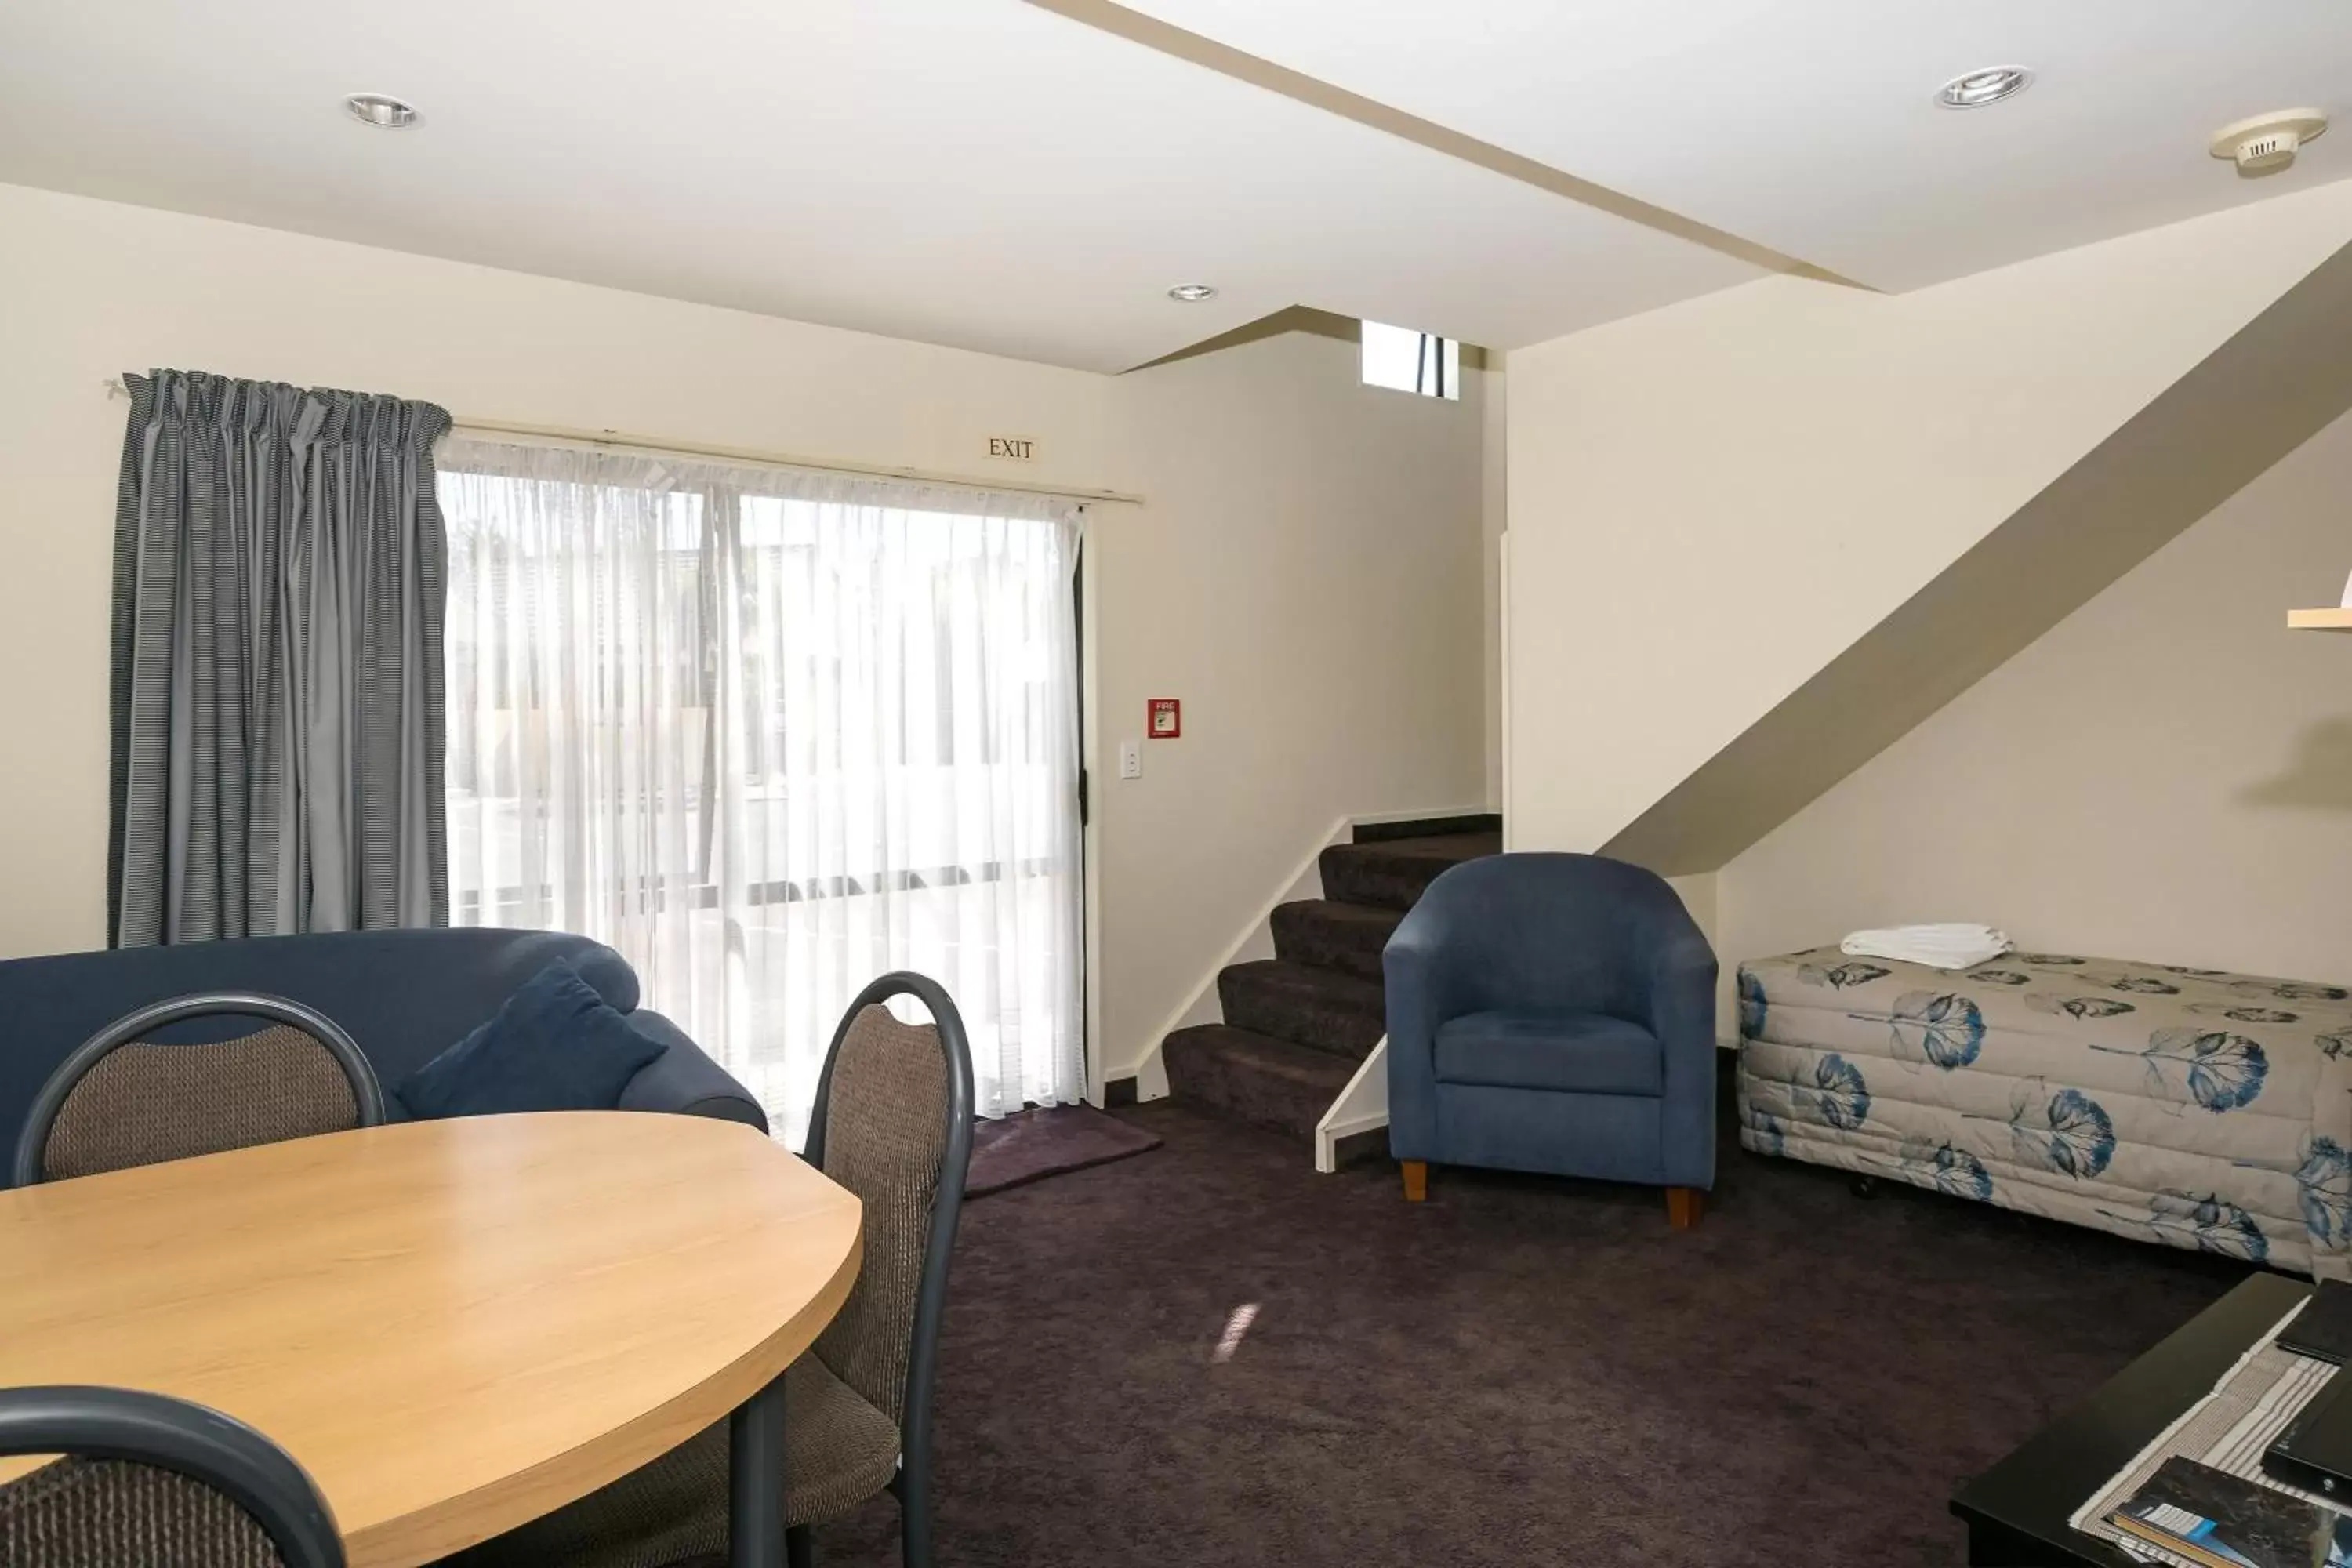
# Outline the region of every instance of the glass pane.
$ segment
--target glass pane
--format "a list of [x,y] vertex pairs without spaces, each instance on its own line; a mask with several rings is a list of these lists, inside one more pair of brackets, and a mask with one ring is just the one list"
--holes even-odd
[[799,495],[765,474],[606,454],[496,449],[478,471],[446,454],[438,484],[450,539],[447,790],[454,923],[562,928],[613,943],[635,967],[646,995],[761,1098],[780,1132],[797,1142],[833,1027],[856,988],[885,971],[915,968],[946,985],[965,1019],[983,1113],[1075,1099],[1082,1088],[1076,634],[1071,521],[944,509],[920,491],[814,481]]
[[1362,322],[1362,381],[1367,384],[1453,400],[1459,397],[1459,344],[1454,340],[1368,321]]

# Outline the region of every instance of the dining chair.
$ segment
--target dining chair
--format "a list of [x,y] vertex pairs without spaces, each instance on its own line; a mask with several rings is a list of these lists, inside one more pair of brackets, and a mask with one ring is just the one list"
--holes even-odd
[[[785,1373],[784,1512],[789,1562],[797,1568],[814,1562],[812,1525],[839,1517],[887,1489],[900,1503],[903,1561],[910,1568],[929,1568],[932,1559],[932,1414],[940,1331],[951,1256],[970,1159],[973,1100],[972,1069],[963,1023],[948,993],[925,976],[898,972],[875,980],[853,1001],[835,1034],[818,1084],[803,1159],[859,1197],[863,1207],[863,1257],[856,1286],[831,1324]],[[562,1563],[568,1568],[671,1568],[726,1552],[730,1466],[729,1425],[722,1421],[659,1459],[572,1505],[448,1561],[449,1568]],[[929,1014],[929,1025],[902,1025],[884,1004],[899,995],[914,997]]]
[[[37,1095],[16,1144],[11,1177],[17,1187],[378,1123],[384,1120],[384,1097],[373,1069],[350,1035],[320,1013],[298,1002],[258,993],[213,992],[173,998],[137,1009],[99,1030],[61,1062]],[[158,1042],[149,1036],[193,1021],[224,1016],[251,1018],[266,1026],[229,1039],[203,1043]]]
[[347,1558],[331,1509],[300,1466],[260,1432],[205,1406],[147,1392],[84,1385],[0,1389],[0,1456],[65,1456],[0,1486],[0,1563],[23,1568],[342,1568]]

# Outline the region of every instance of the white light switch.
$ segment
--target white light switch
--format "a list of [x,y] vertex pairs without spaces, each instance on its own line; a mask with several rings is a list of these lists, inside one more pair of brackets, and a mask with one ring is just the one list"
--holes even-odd
[[1139,742],[1129,741],[1119,743],[1119,776],[1124,780],[1139,779],[1141,775]]

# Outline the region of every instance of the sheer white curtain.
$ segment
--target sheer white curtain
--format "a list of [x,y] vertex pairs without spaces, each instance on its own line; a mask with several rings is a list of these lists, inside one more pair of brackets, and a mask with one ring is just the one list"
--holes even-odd
[[671,1016],[761,1098],[781,1134],[798,1145],[832,1029],[855,992],[883,972],[910,967],[944,984],[968,1024],[982,1112],[1077,1100],[1083,1089],[1075,508],[1052,499],[560,447],[450,438],[441,448],[439,493],[448,529],[447,802],[453,922],[563,929],[610,942],[638,969],[648,1005]]

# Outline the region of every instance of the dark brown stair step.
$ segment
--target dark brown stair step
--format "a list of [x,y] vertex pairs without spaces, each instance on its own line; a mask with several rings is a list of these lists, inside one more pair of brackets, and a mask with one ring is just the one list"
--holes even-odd
[[1326,900],[1404,910],[1410,909],[1431,881],[1457,863],[1501,852],[1500,834],[1475,833],[1332,846],[1322,851],[1318,860]]
[[1225,1025],[1333,1054],[1353,1064],[1367,1056],[1386,1032],[1383,986],[1332,970],[1316,968],[1276,959],[1229,966],[1220,973],[1218,984]]
[[1271,922],[1276,957],[1287,962],[1333,970],[1377,983],[1383,979],[1382,952],[1402,916],[1402,910],[1317,899],[1279,905],[1273,912]]
[[1173,1098],[1190,1106],[1206,1108],[1310,1141],[1318,1121],[1352,1078],[1356,1065],[1343,1058],[1223,1024],[1179,1029],[1165,1038],[1162,1059]]
[[1360,844],[1441,836],[1475,834],[1493,836],[1498,842],[1504,824],[1499,814],[1475,814],[1463,816],[1395,822],[1358,824],[1351,831],[1352,842]]

